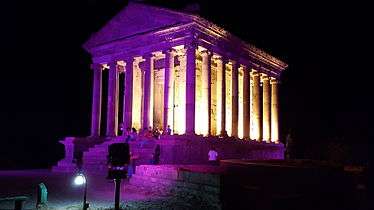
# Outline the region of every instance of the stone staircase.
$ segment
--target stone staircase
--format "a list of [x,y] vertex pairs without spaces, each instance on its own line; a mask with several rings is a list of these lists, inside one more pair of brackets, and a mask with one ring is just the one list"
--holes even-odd
[[[83,153],[83,170],[88,173],[99,174],[107,174],[107,162],[108,148],[110,144],[117,143],[123,143],[123,137],[116,137],[97,145],[93,146]],[[156,143],[153,139],[149,140],[137,139],[139,140],[130,143],[130,153],[136,158],[132,161],[135,166],[143,164],[150,164],[153,158],[153,154],[156,147]],[[69,142],[64,142],[65,146],[66,154],[64,159],[58,162],[57,166],[54,166],[52,170],[55,172],[73,172],[77,170],[76,165],[72,162],[73,158],[72,140],[69,140]]]

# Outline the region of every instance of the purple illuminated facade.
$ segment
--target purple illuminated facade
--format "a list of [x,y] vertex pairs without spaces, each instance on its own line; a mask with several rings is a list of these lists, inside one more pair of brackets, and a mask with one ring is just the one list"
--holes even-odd
[[[165,163],[175,163],[170,153],[185,155],[181,160],[201,153],[201,161],[206,158],[206,151],[213,144],[219,147],[223,156],[227,153],[227,158],[270,159],[283,159],[283,144],[279,142],[278,103],[278,81],[283,70],[287,68],[287,64],[257,48],[242,41],[225,30],[204,19],[199,16],[138,3],[131,3],[126,7],[85,43],[84,47],[92,56],[93,86],[91,136],[85,139],[121,139],[120,126],[142,130],[149,127],[165,130],[169,125],[173,135],[161,137],[160,142],[167,141],[169,143],[160,143]],[[103,74],[108,71],[107,99],[102,97]],[[102,121],[102,103],[107,103],[105,126]],[[85,152],[84,157],[92,155],[96,147]],[[210,139],[210,143],[196,143],[195,149],[192,141],[203,141]],[[188,146],[190,152],[182,152],[181,145]],[[123,102],[119,96],[119,92],[123,92]],[[106,127],[106,133],[101,133],[102,127]],[[199,163],[198,159],[186,163]],[[65,146],[69,147],[69,143],[65,142]],[[122,116],[118,115],[122,109]],[[174,159],[180,158],[173,155]]]

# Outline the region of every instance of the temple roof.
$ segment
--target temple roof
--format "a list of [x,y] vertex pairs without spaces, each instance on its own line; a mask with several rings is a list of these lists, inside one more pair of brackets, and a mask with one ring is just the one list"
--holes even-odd
[[216,25],[197,15],[191,14],[184,12],[175,11],[171,9],[164,8],[143,4],[144,3],[129,2],[129,4],[122,10],[103,27],[97,32],[92,34],[88,41],[83,46],[87,51],[91,51],[90,49],[118,40],[122,40],[144,34],[190,23],[196,23],[215,32],[220,35],[229,39],[234,40],[249,49],[250,53],[257,57],[261,57],[272,62],[282,70],[287,68],[287,64],[250,44],[244,42],[227,31]]
[[147,5],[141,3],[129,2],[128,6],[123,9],[102,28],[97,32],[93,34],[90,38],[84,45],[85,49],[89,48],[116,40],[122,39],[155,30],[162,29],[172,26],[188,23],[193,21],[192,17],[191,15],[178,12],[168,9]]

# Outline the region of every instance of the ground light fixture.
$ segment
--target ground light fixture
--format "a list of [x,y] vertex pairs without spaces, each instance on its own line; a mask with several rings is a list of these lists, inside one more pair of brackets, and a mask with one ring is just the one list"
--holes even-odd
[[74,185],[79,186],[80,186],[84,185],[84,189],[83,206],[83,210],[87,210],[89,207],[89,202],[88,204],[86,199],[87,197],[87,180],[86,176],[83,173],[79,172],[81,173],[77,173],[74,178]]

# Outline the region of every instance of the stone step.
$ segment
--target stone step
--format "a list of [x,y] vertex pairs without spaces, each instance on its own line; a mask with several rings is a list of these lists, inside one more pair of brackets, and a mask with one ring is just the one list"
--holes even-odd
[[172,167],[163,166],[145,165],[140,165],[136,167],[136,174],[140,176],[144,176],[151,177],[167,179],[173,180],[177,180],[178,178],[178,170]]
[[151,178],[161,179],[176,180],[180,181],[181,180],[191,183],[201,184],[213,186],[220,186],[220,175],[216,174],[208,173],[195,172],[191,171],[181,170],[178,167],[165,165],[140,165],[136,167],[136,174],[140,176]]

